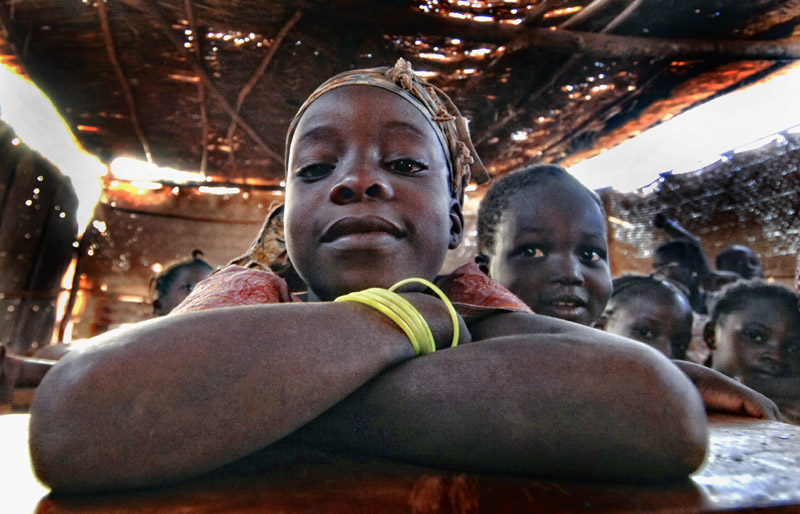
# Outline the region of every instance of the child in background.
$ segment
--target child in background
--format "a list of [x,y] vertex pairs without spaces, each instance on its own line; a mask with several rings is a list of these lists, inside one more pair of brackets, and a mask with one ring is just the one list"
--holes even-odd
[[[563,167],[547,164],[532,166],[509,174],[496,181],[486,193],[479,209],[478,222],[478,237],[479,253],[475,259],[482,270],[521,299],[536,313],[590,326],[599,319],[611,295],[613,285],[609,269],[607,244],[606,215],[598,196],[573,177]],[[707,411],[727,410],[770,418],[777,409],[766,397],[706,367],[690,362],[674,360],[675,365],[688,375],[703,396]]]
[[645,275],[631,275],[617,277],[613,282],[613,292],[604,312],[595,326],[608,332],[626,337],[648,344],[672,359],[685,360],[688,347],[691,340],[693,314],[687,298],[675,285],[668,281]]
[[532,166],[505,176],[493,184],[481,202],[478,217],[478,255],[475,260],[487,274],[520,298],[536,313],[590,326],[600,317],[612,292],[612,282],[608,260],[606,217],[601,201],[595,193],[584,186],[563,167],[547,164]]
[[[55,362],[67,353],[83,345],[85,341],[78,343],[60,343],[48,345],[38,349],[30,358],[9,354],[5,347],[0,347],[0,414],[13,410],[25,411],[30,406],[36,387]],[[193,289],[196,284],[208,276],[212,271],[211,266],[201,259],[202,252],[194,249],[191,259],[180,261],[168,266],[153,279],[155,299],[153,303],[153,312],[155,316],[163,316],[175,308]]]
[[163,316],[169,313],[187,297],[198,283],[209,276],[213,270],[207,262],[200,258],[204,253],[197,249],[192,252],[192,257],[167,266],[153,278],[153,315],[158,316]]
[[81,492],[151,486],[195,476],[258,452],[268,455],[274,442],[301,443],[329,451],[348,451],[455,469],[610,480],[668,480],[687,476],[703,462],[706,446],[706,420],[701,400],[691,383],[665,357],[635,342],[516,308],[491,308],[480,302],[466,320],[449,312],[449,303],[415,285],[395,295],[384,289],[406,278],[434,279],[449,248],[459,245],[464,227],[460,204],[471,173],[481,171],[465,122],[446,95],[416,75],[402,59],[395,67],[348,71],[329,80],[312,94],[291,124],[287,138],[286,245],[291,264],[309,288],[303,302],[294,301],[285,283],[272,272],[231,266],[210,276],[170,315],[104,334],[88,349],[68,354],[44,377],[31,409],[30,441],[33,464],[40,478],[58,492]]
[[775,401],[788,419],[795,423],[800,423],[800,312],[798,308],[798,293],[781,285],[754,280],[739,283],[729,287],[715,305],[704,333],[707,342],[714,350],[712,357],[713,368],[761,392]]
[[725,248],[718,253],[715,260],[716,267],[718,271],[726,271],[735,273],[744,279],[763,278],[763,270],[758,256],[753,250],[746,246],[742,245],[732,245]]

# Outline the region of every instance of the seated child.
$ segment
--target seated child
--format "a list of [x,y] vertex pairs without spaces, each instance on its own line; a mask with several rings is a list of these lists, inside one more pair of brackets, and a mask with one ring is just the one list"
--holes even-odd
[[[194,288],[196,284],[206,278],[213,271],[210,265],[199,257],[204,254],[199,250],[193,250],[191,258],[183,260],[170,264],[153,278],[151,282],[154,298],[152,303],[153,315],[162,316],[167,314],[180,304]],[[84,339],[79,342],[59,343],[43,346],[32,354],[33,358],[48,360],[57,360],[63,357],[66,353],[75,349],[79,346],[87,344]]]
[[720,251],[716,257],[715,262],[718,271],[726,271],[735,273],[744,279],[763,278],[763,270],[758,256],[753,250],[746,246],[742,245],[731,245]]
[[704,333],[707,342],[714,350],[712,357],[713,368],[761,392],[775,401],[787,419],[795,423],[800,423],[800,312],[798,308],[798,294],[791,289],[759,280],[752,280],[730,286],[716,304]]
[[[482,169],[469,139],[466,122],[445,94],[415,74],[402,59],[392,68],[347,71],[327,81],[308,98],[291,124],[287,135],[285,233],[289,260],[309,290],[303,297],[290,294],[286,283],[271,271],[231,266],[203,280],[181,306],[168,315],[103,334],[89,348],[66,354],[42,380],[31,408],[30,447],[35,472],[55,491],[72,493],[152,486],[213,470],[247,456],[270,454],[276,441],[454,469],[609,480],[658,481],[684,478],[704,461],[708,428],[701,398],[689,380],[663,356],[641,344],[572,323],[533,314],[517,304],[492,306],[479,298],[455,317],[446,301],[415,283],[393,294],[385,289],[407,278],[435,279],[448,249],[458,246],[463,234],[462,200],[471,172],[480,179]],[[459,283],[466,288],[475,277],[468,274]],[[497,285],[485,296],[502,297]]]
[[693,314],[687,298],[675,285],[668,281],[645,275],[636,275],[630,274],[613,279],[613,292],[604,312],[595,326],[609,332],[648,344],[672,359],[686,360],[686,354],[692,335],[692,326]]
[[[488,275],[522,299],[535,313],[592,326],[600,317],[609,299],[613,286],[609,269],[605,211],[598,197],[560,166],[546,164],[531,166],[506,175],[492,184],[481,203],[478,216],[478,254],[475,261]],[[707,368],[684,361],[675,361],[676,365],[689,376],[702,394],[707,410],[725,410],[763,417],[773,417],[777,411],[775,405],[764,396]]]
[[193,250],[191,258],[171,264],[166,267],[153,278],[153,315],[158,316],[163,316],[169,313],[187,297],[198,283],[209,276],[213,270],[207,262],[200,258],[204,253],[199,250]]

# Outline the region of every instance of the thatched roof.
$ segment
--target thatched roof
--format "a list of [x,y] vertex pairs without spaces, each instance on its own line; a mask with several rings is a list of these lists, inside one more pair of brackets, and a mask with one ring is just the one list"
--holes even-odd
[[215,0],[1,1],[0,53],[9,56],[49,95],[86,149],[106,160],[119,155],[150,156],[159,165],[204,172],[220,181],[276,184],[281,179],[284,135],[290,119],[306,95],[326,77],[349,68],[392,64],[400,55],[430,75],[430,80],[448,91],[470,119],[478,150],[494,175],[533,161],[571,162],[618,142],[696,103],[753,81],[800,55],[800,43],[795,28],[800,20],[799,1],[733,0],[593,0],[488,1],[476,0],[219,1]]

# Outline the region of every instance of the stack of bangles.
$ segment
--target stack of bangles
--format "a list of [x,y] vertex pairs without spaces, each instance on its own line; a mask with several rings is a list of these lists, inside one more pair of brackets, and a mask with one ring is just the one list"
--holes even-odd
[[449,310],[453,324],[453,335],[451,347],[455,347],[458,343],[459,333],[459,326],[456,312],[451,302],[441,290],[429,281],[419,278],[409,278],[396,283],[388,289],[378,288],[371,288],[351,293],[338,297],[334,301],[348,301],[360,303],[376,309],[388,317],[400,327],[409,339],[416,356],[434,352],[436,348],[433,335],[428,324],[417,309],[394,290],[408,283],[421,283],[435,292],[442,300]]

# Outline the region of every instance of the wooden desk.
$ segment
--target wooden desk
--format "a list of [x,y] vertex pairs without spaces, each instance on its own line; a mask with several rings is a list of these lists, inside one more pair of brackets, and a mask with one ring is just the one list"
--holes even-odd
[[10,459],[0,459],[0,512],[50,514],[99,513],[168,513],[199,514],[224,512],[245,513],[448,513],[497,513],[520,512],[564,513],[619,513],[636,512],[655,513],[752,512],[800,513],[800,426],[728,417],[712,417],[709,458],[700,471],[684,482],[665,486],[647,486],[539,480],[521,477],[504,477],[450,472],[370,459],[346,458],[336,456],[287,453],[267,471],[262,464],[226,472],[159,489],[120,494],[79,497],[51,496],[32,474],[27,453],[27,415],[0,415],[0,434],[7,448],[11,446]]

